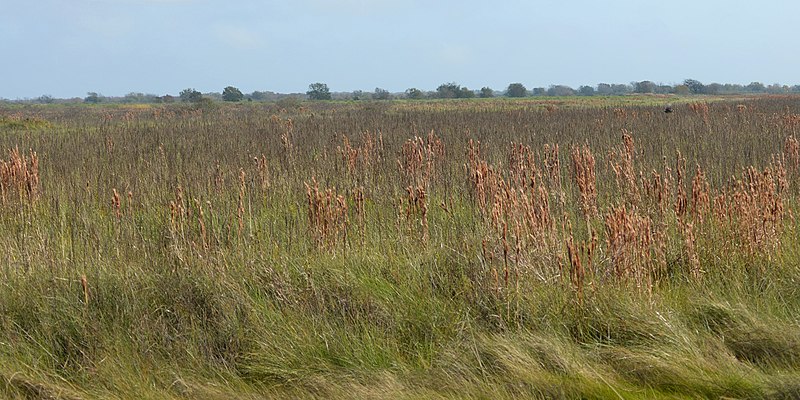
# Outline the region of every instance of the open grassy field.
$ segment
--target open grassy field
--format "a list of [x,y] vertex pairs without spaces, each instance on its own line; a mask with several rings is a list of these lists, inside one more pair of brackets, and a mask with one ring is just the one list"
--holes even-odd
[[[795,97],[675,98],[625,96],[613,98],[300,103],[286,110],[273,103],[136,106],[8,106],[0,115],[0,397],[25,399],[434,398],[776,398],[800,398],[800,225],[800,99]],[[662,112],[668,101],[676,112]]]

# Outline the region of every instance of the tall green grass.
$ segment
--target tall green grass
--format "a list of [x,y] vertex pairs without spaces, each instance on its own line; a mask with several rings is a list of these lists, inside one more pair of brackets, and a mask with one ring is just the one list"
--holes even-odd
[[[767,97],[710,102],[708,115],[680,103],[670,115],[646,99],[633,105],[595,103],[550,106],[538,101],[307,103],[285,110],[273,104],[228,105],[199,109],[181,105],[143,108],[109,107],[17,107],[0,111],[3,121],[44,121],[0,127],[0,149],[33,149],[39,156],[41,189],[37,201],[9,199],[0,209],[0,395],[10,398],[607,398],[797,398],[800,394],[800,332],[796,312],[800,307],[796,222],[787,217],[779,250],[756,255],[723,244],[732,239],[719,229],[697,230],[702,279],[690,276],[677,227],[670,224],[666,270],[648,294],[603,273],[611,268],[609,255],[598,258],[578,300],[566,272],[560,274],[555,260],[530,254],[513,267],[519,277],[499,289],[492,272],[503,270],[502,256],[490,247],[496,236],[475,203],[466,164],[469,139],[480,141],[486,160],[499,169],[507,168],[510,143],[522,143],[539,152],[545,144],[560,144],[565,198],[562,211],[570,217],[579,242],[590,225],[597,231],[599,247],[606,248],[602,215],[623,197],[608,163],[624,128],[636,139],[635,167],[645,173],[663,168],[664,156],[673,164],[676,150],[686,156],[690,183],[697,163],[703,167],[713,188],[723,188],[748,165],[764,168],[798,129],[786,116],[800,113],[795,99]],[[432,132],[444,142],[444,155],[436,160],[427,201],[428,237],[422,238],[418,216],[408,217],[400,205],[407,194],[398,163],[405,140]],[[347,235],[331,246],[318,246],[310,230],[305,184],[314,180],[346,197],[348,207]],[[583,222],[569,168],[569,147],[586,143],[596,156],[600,217]],[[374,163],[350,173],[339,151],[346,135],[355,148],[362,145],[364,131],[383,138]],[[358,224],[353,196],[360,186],[365,192],[364,223]],[[785,203],[797,215],[797,182],[791,180]],[[268,184],[263,181],[254,157],[266,158]],[[120,217],[111,200],[115,188],[120,195]],[[566,257],[564,242],[555,249]]]

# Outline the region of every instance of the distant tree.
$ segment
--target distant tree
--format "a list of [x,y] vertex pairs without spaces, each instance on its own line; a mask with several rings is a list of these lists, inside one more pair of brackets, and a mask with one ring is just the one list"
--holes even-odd
[[88,92],[86,97],[84,98],[84,102],[89,103],[91,103],[95,104],[101,102],[101,97],[95,92]]
[[613,94],[613,90],[611,85],[606,83],[599,83],[597,86],[597,91],[596,89],[597,94],[601,95],[606,96]]
[[537,88],[533,88],[532,93],[535,96],[543,96],[547,94],[547,90],[545,88],[541,87],[535,87]]
[[581,96],[593,96],[595,93],[595,89],[591,86],[584,85],[579,87],[578,92]]
[[243,100],[244,96],[242,92],[237,88],[232,86],[227,86],[229,87],[225,87],[222,93],[222,100],[229,102],[237,102]]
[[790,90],[791,93],[800,93],[800,85],[795,85],[791,87]]
[[692,79],[688,79],[684,80],[683,84],[688,87],[690,92],[693,94],[703,94],[705,91],[705,85],[703,84],[699,81]]
[[457,98],[461,90],[461,86],[453,82],[449,82],[451,83],[446,83],[439,86],[436,91],[438,98]]
[[762,93],[766,91],[766,88],[764,84],[760,82],[751,82],[750,84],[746,86],[746,88],[749,92],[758,93]]
[[411,99],[422,99],[426,96],[425,95],[422,91],[416,88],[410,88],[405,91],[406,98]]
[[482,98],[490,98],[494,97],[494,90],[488,87],[482,87],[480,91],[479,96]]
[[724,86],[718,83],[711,83],[709,84],[704,86],[703,93],[706,94],[716,95],[721,93]]
[[475,98],[476,96],[475,91],[471,90],[466,87],[461,87],[457,95],[457,98]]
[[309,89],[306,93],[311,100],[331,100],[331,94],[327,84],[322,83],[314,83],[309,85]]
[[678,95],[687,95],[691,93],[688,86],[686,85],[681,84],[679,85],[675,85],[673,92]]
[[296,109],[300,107],[301,103],[301,99],[295,96],[289,95],[290,96],[285,96],[277,100],[276,104],[279,108],[286,109]]
[[260,91],[255,91],[251,93],[250,98],[255,101],[262,101],[267,100],[270,92]]
[[674,88],[670,85],[657,85],[655,89],[655,93],[660,94],[669,94],[674,92]]
[[554,85],[547,89],[547,96],[571,96],[575,94],[575,90],[570,87],[565,85]]
[[173,103],[175,102],[175,98],[171,95],[167,94],[166,95],[159,97],[160,101],[163,103]]
[[391,95],[389,91],[381,88],[376,87],[372,96],[374,100],[387,100],[391,99]]
[[656,89],[656,84],[651,81],[639,81],[641,82],[636,82],[633,84],[635,93],[654,93]]
[[130,92],[123,97],[121,101],[124,103],[152,103],[158,101],[158,96],[151,94],[147,94],[139,92]]
[[182,102],[199,102],[202,98],[202,93],[192,88],[188,88],[183,90],[179,93],[179,97]]
[[767,86],[766,91],[771,94],[779,94],[786,93],[789,91],[789,87],[778,83],[774,83],[774,84]]
[[352,100],[363,100],[365,97],[363,91],[359,90],[356,90],[352,92],[351,97]]
[[37,103],[45,104],[49,104],[53,103],[55,99],[50,95],[44,94],[46,95],[39,96],[36,100]]
[[611,87],[613,96],[614,95],[622,95],[630,93],[633,91],[633,87],[629,85],[621,84],[612,84]]
[[527,90],[525,86],[521,83],[511,83],[508,87],[506,93],[506,97],[512,97],[516,98],[523,97],[527,96]]

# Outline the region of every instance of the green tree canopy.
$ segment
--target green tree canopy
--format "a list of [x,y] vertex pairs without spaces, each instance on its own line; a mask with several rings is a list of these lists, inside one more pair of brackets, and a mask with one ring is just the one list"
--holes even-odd
[[316,82],[318,83],[313,83],[309,85],[309,89],[306,93],[311,100],[331,100],[331,94],[327,84]]
[[97,94],[99,93],[93,92],[89,92],[85,98],[84,97],[84,102],[89,103],[99,103],[101,100],[101,96]]
[[391,99],[391,95],[389,91],[381,88],[376,87],[373,94],[372,98],[375,100],[387,100]]
[[437,97],[442,98],[457,98],[461,90],[461,86],[454,82],[449,82],[451,83],[446,83],[439,86],[436,91],[437,93]]
[[641,82],[636,82],[634,85],[634,92],[639,93],[654,93],[656,90],[656,84],[651,81],[639,81]]
[[688,87],[690,92],[693,94],[701,94],[705,92],[705,85],[703,84],[699,81],[692,79],[686,79],[683,83],[684,85]]
[[595,90],[593,86],[584,85],[579,87],[578,92],[580,95],[585,96],[592,96],[595,94]]
[[242,92],[238,88],[231,86],[227,86],[229,87],[225,87],[222,93],[222,97],[224,101],[233,102],[237,102],[243,100],[244,96]]
[[424,92],[416,88],[410,88],[405,91],[406,97],[406,98],[411,99],[423,99],[425,96]]
[[511,83],[508,87],[506,93],[506,97],[525,97],[527,94],[527,88],[521,83]]
[[199,102],[202,98],[202,93],[198,91],[193,88],[189,88],[182,90],[179,94],[181,101],[186,102]]

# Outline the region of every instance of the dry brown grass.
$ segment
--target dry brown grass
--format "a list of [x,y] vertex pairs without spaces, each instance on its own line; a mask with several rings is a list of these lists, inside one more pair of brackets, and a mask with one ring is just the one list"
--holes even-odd
[[580,193],[580,204],[581,210],[586,218],[590,218],[596,216],[598,212],[597,205],[597,195],[595,165],[595,159],[587,144],[581,147],[573,147],[571,154],[573,169],[573,177]]
[[35,151],[31,150],[27,156],[16,148],[9,150],[9,158],[6,160],[0,160],[0,195],[4,204],[10,201],[23,201],[34,202],[38,197],[40,192],[39,159]]
[[629,209],[625,204],[617,206],[611,206],[604,216],[604,223],[606,235],[607,252],[611,260],[613,276],[620,281],[632,281],[641,293],[651,293],[655,273],[654,266],[659,264],[654,258],[653,224],[649,217],[640,215],[635,208]]
[[306,189],[306,195],[308,203],[308,218],[310,226],[310,234],[319,248],[333,249],[338,243],[346,243],[347,239],[349,219],[347,202],[345,197],[337,193],[335,188],[321,189],[315,178],[311,184],[305,183]]

